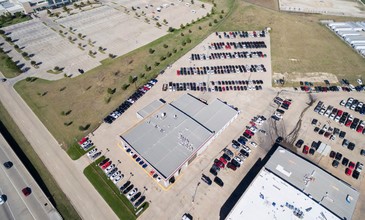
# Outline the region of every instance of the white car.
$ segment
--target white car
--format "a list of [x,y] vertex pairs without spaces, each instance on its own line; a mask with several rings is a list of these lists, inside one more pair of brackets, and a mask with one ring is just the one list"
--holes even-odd
[[125,176],[121,175],[118,175],[120,176],[115,177],[113,181],[114,184],[116,184]]
[[339,121],[341,117],[340,116],[336,116],[334,120],[337,122],[339,122]]
[[336,114],[334,113],[332,113],[329,118],[333,120],[335,119]]
[[92,144],[92,141],[90,140],[88,140],[86,141],[80,145],[82,148],[83,148],[89,145],[90,144]]
[[237,157],[232,158],[241,165],[243,164],[243,161],[240,157],[236,156]]
[[110,178],[110,180],[113,180],[122,173],[120,172],[122,171],[118,171],[114,173]]
[[3,195],[0,195],[0,205],[4,204],[5,200],[4,202]]
[[275,114],[274,115],[279,118],[280,118],[281,120],[282,116],[279,112],[275,112]]
[[243,145],[242,148],[243,150],[249,153],[251,152],[251,149],[247,146]]
[[129,192],[127,196],[128,199],[132,198],[138,191],[138,188],[135,188]]
[[250,145],[256,148],[257,147],[257,143],[256,143],[252,141],[251,140]]
[[357,83],[360,85],[364,84],[363,83],[361,79],[357,79]]
[[340,103],[341,106],[345,106],[346,105],[346,101],[344,100],[343,99]]
[[89,157],[93,155],[93,154],[97,152],[97,150],[99,149],[95,148],[93,149],[86,154],[89,156]]
[[115,164],[112,164],[108,166],[104,171],[106,173],[110,172],[111,170],[115,168]]
[[255,133],[259,130],[254,126],[252,126],[252,128],[251,126],[249,130],[254,133]]
[[324,114],[326,110],[323,108],[322,108],[319,113],[321,115],[323,115]]

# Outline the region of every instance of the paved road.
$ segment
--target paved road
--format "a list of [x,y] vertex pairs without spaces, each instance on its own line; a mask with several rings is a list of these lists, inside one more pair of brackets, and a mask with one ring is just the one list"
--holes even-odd
[[[73,205],[83,219],[92,220],[108,219],[109,220],[118,219],[111,209],[82,173],[88,162],[84,157],[77,161],[72,161],[69,157],[42,123],[8,82],[0,82],[0,100],[25,136],[48,169],[53,175],[60,187],[70,200]],[[0,73],[0,78],[3,76]]]
[[[0,194],[5,195],[6,197],[6,203],[0,206],[0,220],[15,219],[45,219],[60,220],[62,218],[39,187],[38,185],[24,166],[0,133],[0,164],[1,162],[0,174],[2,177],[0,180]],[[32,193],[27,197],[24,196],[21,191],[24,187],[29,187],[32,189]],[[14,165],[10,169],[6,169],[2,164],[8,161],[12,161]]]

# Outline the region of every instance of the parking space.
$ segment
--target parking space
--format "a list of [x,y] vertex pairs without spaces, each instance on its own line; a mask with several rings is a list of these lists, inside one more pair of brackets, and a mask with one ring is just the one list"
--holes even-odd
[[[158,1],[144,0],[135,1],[127,0],[118,0],[113,2],[117,3],[128,9],[132,15],[145,13],[145,17],[151,20],[151,23],[156,24],[154,23],[158,22],[163,25],[163,29],[167,30],[167,27],[181,28],[180,27],[181,24],[185,25],[193,20],[204,17],[207,13],[211,11],[212,5],[208,3],[199,1],[194,1],[194,4],[191,4],[191,1],[173,0],[170,1],[166,0],[156,0]],[[167,25],[162,21],[167,20]],[[203,9],[202,4],[205,4]]]

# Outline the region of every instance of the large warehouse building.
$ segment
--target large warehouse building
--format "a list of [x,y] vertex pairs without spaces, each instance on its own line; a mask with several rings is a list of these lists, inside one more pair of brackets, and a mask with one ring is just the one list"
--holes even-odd
[[120,136],[124,145],[133,149],[145,162],[149,164],[162,179],[166,187],[175,180],[182,170],[207,148],[211,141],[215,138],[238,116],[239,112],[218,99],[214,100],[210,105],[200,100],[189,94],[185,94],[175,101],[171,103],[167,104],[162,101],[155,101],[138,112],[137,116],[144,119],[141,122]]
[[351,219],[359,196],[358,192],[346,183],[340,180],[313,164],[291,152],[279,146],[274,153],[249,186],[226,218],[226,220],[253,219],[267,220],[278,219],[282,220],[289,219],[321,219],[325,220],[338,219]]

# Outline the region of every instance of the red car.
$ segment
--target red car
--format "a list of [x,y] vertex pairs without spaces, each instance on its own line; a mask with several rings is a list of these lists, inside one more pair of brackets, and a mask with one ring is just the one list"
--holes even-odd
[[346,175],[351,176],[352,174],[352,170],[350,168],[346,168],[345,173]]
[[225,167],[224,163],[219,160],[216,160],[214,164],[218,167],[220,168],[224,168]]
[[352,171],[355,167],[355,163],[354,162],[350,162],[348,166],[348,168],[352,169]]
[[337,115],[338,116],[340,116],[341,117],[343,113],[343,111],[342,110],[338,110]]
[[291,102],[290,102],[286,100],[282,103],[289,106],[291,105]]
[[351,125],[353,120],[347,120],[345,126],[348,127]]
[[223,164],[227,165],[226,164],[228,163],[227,160],[222,157],[219,159]]
[[30,187],[26,187],[22,189],[22,191],[25,196],[29,196],[31,193],[31,188]]
[[361,125],[359,125],[356,130],[358,133],[362,133],[364,129],[365,128]]
[[110,164],[111,166],[111,163],[113,162],[110,161],[106,162],[103,166],[102,164],[101,169],[105,170],[103,169],[106,169]]
[[87,137],[82,138],[78,143],[80,144],[80,145],[87,141],[89,138]]
[[227,165],[227,167],[233,170],[234,172],[237,168],[237,167],[233,165],[233,164],[229,162]]
[[303,151],[304,154],[308,154],[309,150],[309,147],[306,145],[304,145],[302,153]]

